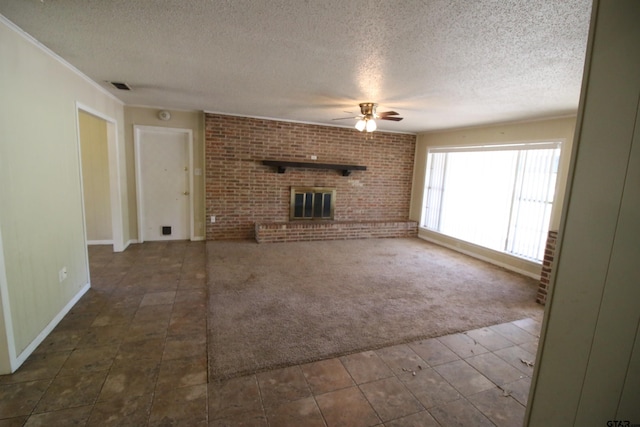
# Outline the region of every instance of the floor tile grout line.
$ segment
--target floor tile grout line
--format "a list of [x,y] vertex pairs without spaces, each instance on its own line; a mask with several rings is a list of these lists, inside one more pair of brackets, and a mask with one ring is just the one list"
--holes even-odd
[[[445,378],[445,380],[448,383],[458,391],[464,400],[468,401],[475,408],[493,424],[496,425],[487,414],[484,413],[481,408],[475,405],[473,401],[469,399],[469,397],[485,392],[492,389],[482,390],[472,394],[466,395],[459,390]],[[476,355],[465,358],[460,359],[489,381],[499,390],[503,390],[502,386],[498,384],[494,381],[489,378],[472,365],[465,360],[476,356]],[[526,409],[526,405],[523,405],[510,395],[505,397],[513,399],[517,403],[522,406]],[[502,360],[493,350],[488,353],[493,353],[497,357],[498,357]],[[511,347],[515,347],[519,345],[515,344]],[[524,373],[524,377],[528,377]],[[523,379],[522,376],[519,380]]]
[[[63,378],[59,376],[65,364],[74,352],[79,349],[78,345],[82,342],[82,338],[80,338],[65,360],[61,365],[47,387],[34,406],[31,412],[28,416],[37,415],[41,413],[35,413],[36,408],[40,403],[49,389],[57,378]],[[99,397],[106,382],[106,380],[110,372],[118,352],[119,347],[114,357],[106,373],[96,397],[90,405],[91,409],[87,418],[87,423],[90,418],[91,414],[95,408],[95,406],[98,402]],[[86,336],[90,330],[91,326],[89,325],[84,336]],[[42,413],[55,412],[56,410],[52,411],[46,411]],[[57,409],[57,411],[67,409],[69,408],[63,408],[61,409]],[[113,263],[112,259],[107,265]],[[77,407],[86,406],[90,406],[88,405],[81,405]],[[121,343],[117,345],[120,347]],[[112,292],[106,292],[110,294]],[[121,279],[125,276],[123,275]]]
[[[174,296],[174,300],[172,303],[171,314],[169,317],[169,321],[167,325],[167,329],[164,335],[164,340],[163,345],[162,354],[158,363],[157,369],[158,369],[153,390],[151,393],[151,400],[148,413],[147,421],[147,425],[150,425],[153,412],[154,404],[156,401],[156,396],[158,392],[158,381],[160,372],[164,358],[164,352],[166,348],[168,336],[168,330],[170,326],[170,320],[173,313],[175,301],[175,294]],[[138,308],[142,307],[142,302],[144,301],[144,295],[143,297]],[[206,400],[208,403],[208,395]],[[209,413],[205,413],[206,417]],[[145,296],[148,292],[145,292]],[[182,264],[181,269],[182,271]],[[208,423],[208,416],[207,421]],[[177,289],[177,283],[176,286]]]
[[[94,411],[97,403],[103,390],[107,380],[116,361],[121,349],[123,341],[120,343],[108,372],[102,385],[100,391],[96,397],[96,401],[93,406],[87,419],[87,425]],[[138,261],[139,255],[140,254],[136,254],[135,261],[128,265],[126,269],[126,273],[122,275],[119,282],[115,284],[109,294],[112,295],[115,289],[118,285],[124,281],[124,278],[130,274],[132,268],[134,268]],[[133,319],[142,302],[142,298],[139,303],[133,316],[127,325],[129,328]],[[151,412],[151,407],[149,407],[149,417]],[[147,416],[147,426],[149,423],[149,419]]]
[[[531,336],[536,339],[539,339],[539,334],[535,335],[521,328],[513,323],[514,321],[510,322],[505,322],[497,325],[493,325],[489,326],[489,328],[506,324],[510,324],[528,335],[532,335]],[[494,329],[491,330],[504,338],[512,342],[516,345],[519,345],[523,343],[517,343],[499,331]],[[517,319],[520,320],[525,320],[523,319]]]
[[321,416],[325,427],[328,427],[328,423],[325,416],[322,411],[317,401],[316,396],[307,378],[302,367],[304,365],[296,365],[299,366],[299,367],[311,396],[312,397],[317,409]]
[[269,427],[270,423],[267,414],[266,408],[264,402],[262,387],[260,386],[260,382],[258,379],[257,374],[251,374],[254,379],[257,387],[260,400],[260,405],[262,409],[262,413],[265,421],[267,425],[267,427]]
[[[497,354],[493,352],[494,355],[500,359],[516,369],[517,369],[526,377],[530,377],[528,378],[532,377],[526,373],[522,372],[518,367],[514,365],[508,360],[504,357],[499,354]],[[520,346],[516,344],[516,345],[502,349],[496,350],[499,351],[511,348],[516,347],[527,353],[532,354],[526,350],[521,348]],[[535,361],[536,356],[537,355],[533,354],[533,360]]]
[[[342,359],[351,356],[351,354],[343,356],[337,358],[340,363],[341,363],[343,367],[350,377],[355,387],[358,391],[365,399],[368,404],[374,412],[380,422],[383,423],[382,419],[376,410],[363,392],[360,387],[363,384],[367,384],[376,381],[376,380],[371,381],[360,384],[358,383],[351,372],[345,364]],[[375,353],[372,349],[371,351]],[[358,354],[357,352],[353,354]]]
[[[154,387],[150,394],[151,398],[149,405],[147,417],[147,425],[150,425],[154,401],[156,397],[158,384],[157,385],[158,377],[156,374]],[[95,406],[98,402],[100,395],[113,366],[115,363],[120,352],[121,342],[114,358],[103,383],[100,391],[98,394],[90,412],[88,420],[90,419],[91,415],[95,409]],[[127,269],[127,273],[121,277],[124,281],[124,277],[130,273],[131,269],[134,269],[139,260],[137,258],[136,261],[130,264]],[[132,319],[135,318],[135,315],[142,306],[143,297],[137,307]],[[158,363],[158,375],[163,360],[162,355]],[[166,346],[166,341],[168,336],[165,332],[163,348],[163,353]],[[149,292],[145,292],[145,295]],[[172,307],[172,313],[173,311],[173,305]]]
[[[457,333],[445,335],[441,337],[435,337],[435,339],[450,350],[455,354],[461,359],[465,359],[466,357],[461,355],[454,349],[449,345],[447,345],[445,341],[441,340],[441,338],[446,338],[444,337],[459,335],[464,335],[471,339],[475,342],[476,340],[471,337],[466,336],[466,331]],[[487,348],[476,342],[476,345],[478,345],[483,348],[489,352]],[[478,353],[479,354],[477,355],[482,354],[484,353]],[[475,356],[477,354],[472,354]],[[473,350],[470,351],[473,353]]]
[[[209,389],[209,385],[212,381],[211,378],[212,374],[211,369],[212,359],[212,355],[210,355],[211,342],[210,335],[210,315],[209,311],[211,294],[210,292],[209,279],[209,270],[207,266],[208,250],[205,242],[203,250],[204,254],[203,264],[205,287],[204,304],[205,302],[205,334],[206,356],[206,374],[207,390]],[[262,398],[260,394],[261,404],[262,406]],[[207,412],[208,418],[210,414]],[[263,412],[264,414],[264,407]]]
[[[489,329],[489,326],[486,327],[474,329],[475,330],[487,329],[496,334],[502,338],[503,338],[513,345],[518,345],[510,339],[506,337],[503,336],[497,332]],[[468,334],[468,333],[472,331],[464,331],[462,333],[472,339],[476,345],[480,345],[485,348],[491,352],[495,351],[493,350],[492,350],[485,346],[477,340]]]
[[[409,392],[411,396],[415,399],[422,409],[431,415],[427,408],[420,401],[415,395],[412,390],[409,389],[406,384],[392,368],[383,358],[378,355],[380,359],[387,367],[391,371],[394,376],[400,383],[405,390]],[[405,344],[418,358],[424,362],[426,366],[430,369],[429,364],[406,344]],[[421,412],[423,411],[418,411],[411,414],[406,414],[400,417],[391,420],[383,421],[383,423],[391,422],[392,421]],[[380,420],[383,418],[379,416]],[[370,401],[370,405],[373,406]],[[366,393],[365,396],[366,399]]]
[[[465,399],[495,426],[497,426],[497,425],[489,415],[487,414],[469,398]],[[518,401],[511,396],[505,396],[506,398],[514,400],[516,403],[522,406]],[[484,390],[469,396],[470,397],[474,395],[482,393],[488,390]],[[503,390],[499,387],[498,385],[498,389]]]
[[[510,322],[509,322],[518,328],[529,334],[533,336],[537,339],[539,339],[540,335],[540,330],[539,330],[541,326],[540,322],[539,322],[535,320],[530,317],[526,318],[520,319]],[[523,321],[525,320],[530,320],[533,322],[538,324],[537,328],[538,330],[535,334],[523,328],[516,324],[514,323],[519,321]]]

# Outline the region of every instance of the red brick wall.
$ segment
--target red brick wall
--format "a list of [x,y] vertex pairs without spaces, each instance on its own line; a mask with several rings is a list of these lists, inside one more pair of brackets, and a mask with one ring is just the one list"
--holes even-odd
[[556,250],[558,232],[549,230],[542,267],[540,280],[539,282],[536,301],[544,306],[547,300],[547,296],[550,284],[551,273]]
[[[325,187],[336,188],[335,221],[404,221],[408,220],[416,135],[376,132],[367,136],[353,129],[240,117],[205,114],[206,200],[206,240],[255,238],[255,222],[287,222],[289,217],[290,187]],[[367,167],[367,171],[354,171],[346,178],[337,170],[306,169],[289,169],[283,174],[276,173],[275,168],[262,165],[261,160],[277,160],[311,162],[310,155],[318,156],[316,162],[362,165]],[[216,215],[216,223],[210,223],[210,215]]]

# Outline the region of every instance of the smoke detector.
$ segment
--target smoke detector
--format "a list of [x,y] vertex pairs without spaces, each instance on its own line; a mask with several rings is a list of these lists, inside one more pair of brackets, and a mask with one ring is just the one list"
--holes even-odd
[[157,115],[159,119],[163,121],[167,121],[170,120],[171,116],[170,112],[166,110],[160,110]]

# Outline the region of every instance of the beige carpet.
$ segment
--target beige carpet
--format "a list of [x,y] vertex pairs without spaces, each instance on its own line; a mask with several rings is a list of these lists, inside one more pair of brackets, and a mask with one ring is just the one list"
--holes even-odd
[[543,308],[535,303],[536,281],[418,239],[407,238],[260,244],[250,241],[207,241],[207,266],[209,289],[208,342],[210,380],[221,379],[431,337],[457,332],[528,317],[541,318]]

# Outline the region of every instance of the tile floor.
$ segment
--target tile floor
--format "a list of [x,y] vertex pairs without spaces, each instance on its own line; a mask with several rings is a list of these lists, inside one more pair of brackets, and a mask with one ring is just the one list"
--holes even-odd
[[90,246],[92,288],[78,303],[16,373],[0,377],[0,426],[173,426],[394,426],[518,426],[522,424],[535,354],[540,325],[537,320],[526,319],[480,329],[236,378],[223,383],[207,383],[205,258],[203,242],[176,242],[135,244],[121,254],[112,254],[110,246]]

